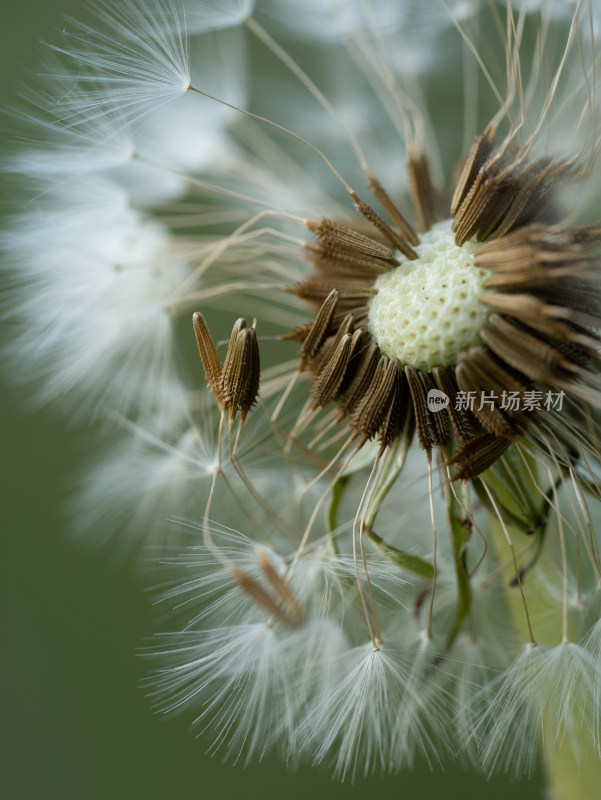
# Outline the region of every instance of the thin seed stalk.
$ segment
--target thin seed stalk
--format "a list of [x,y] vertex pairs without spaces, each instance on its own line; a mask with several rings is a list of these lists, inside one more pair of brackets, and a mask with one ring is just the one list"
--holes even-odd
[[[387,543],[373,529],[377,515],[388,493],[392,488],[403,470],[411,440],[411,420],[407,419],[404,430],[388,449],[382,460],[382,465],[374,484],[362,523],[362,535],[366,536],[375,549],[400,568],[426,580],[432,580],[434,573],[432,564],[423,558],[403,551]],[[347,485],[352,474],[374,462],[369,457],[373,449],[365,449],[365,460],[359,455],[351,464],[348,469],[338,480],[333,488],[327,513],[327,524],[330,542],[333,552],[337,550],[334,532],[337,526],[338,513]]]
[[467,481],[458,483],[454,492],[447,486],[446,500],[450,534],[452,543],[458,594],[456,617],[446,643],[446,651],[451,648],[461,628],[462,621],[470,614],[472,594],[466,559],[468,542],[471,537],[471,514],[470,485]]
[[391,446],[383,459],[383,464],[368,504],[364,518],[364,526],[367,531],[371,531],[378,513],[387,495],[399,476],[404,466],[411,441],[411,423],[408,415],[404,429]]
[[395,484],[404,467],[412,438],[412,420],[408,414],[403,430],[388,449],[382,460],[382,466],[376,479],[372,493],[368,502],[362,525],[362,534],[366,535],[372,545],[386,557],[400,568],[428,580],[432,580],[434,576],[434,570],[432,564],[418,556],[403,551],[385,542],[373,529],[379,511],[389,492]]
[[343,497],[344,491],[350,477],[349,475],[344,475],[338,479],[331,492],[330,502],[327,511],[327,523],[328,539],[333,555],[338,555],[338,550],[334,533],[337,526],[338,510]]

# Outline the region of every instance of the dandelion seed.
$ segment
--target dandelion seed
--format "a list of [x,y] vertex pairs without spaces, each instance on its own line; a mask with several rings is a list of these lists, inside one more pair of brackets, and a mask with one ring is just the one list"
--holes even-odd
[[185,92],[190,84],[189,60],[183,18],[173,2],[161,4],[156,0],[144,6],[135,0],[121,4],[107,0],[96,10],[99,21],[106,31],[75,23],[75,32],[67,35],[68,46],[54,50],[68,61],[75,62],[74,75],[79,86],[89,84],[85,93],[79,93],[73,101],[67,96],[63,102],[63,116],[65,120],[78,122],[81,118],[94,119],[114,107],[135,115],[142,113],[146,104],[166,102]]
[[423,662],[410,651],[398,653],[382,649],[375,651],[364,647],[345,655],[344,676],[337,687],[329,692],[322,705],[315,708],[305,722],[301,732],[305,731],[311,745],[317,740],[316,761],[322,761],[331,749],[335,749],[335,767],[338,778],[353,777],[359,768],[368,773],[379,769],[383,772],[396,771],[407,764],[412,765],[415,750],[429,755],[432,751],[433,727],[440,733],[442,712],[425,685],[425,675],[420,673]]
[[599,711],[594,692],[598,665],[584,649],[567,642],[547,651],[529,647],[509,668],[502,678],[497,680],[498,691],[486,700],[487,709],[483,714],[476,728],[477,734],[483,733],[482,757],[485,767],[492,770],[499,766],[513,774],[529,773],[532,769],[537,755],[536,746],[539,739],[549,739],[551,748],[559,744],[573,748],[578,759],[581,742],[589,737],[596,737]]

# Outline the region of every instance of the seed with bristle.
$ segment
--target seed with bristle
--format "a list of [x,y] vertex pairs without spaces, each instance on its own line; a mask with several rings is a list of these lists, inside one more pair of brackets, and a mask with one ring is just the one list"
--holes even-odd
[[[363,282],[358,279],[345,279],[336,280],[336,287],[339,291],[338,310],[344,312],[366,305],[370,299],[376,294],[376,290],[372,287],[372,281]],[[287,290],[294,293],[300,298],[305,299],[320,305],[326,300],[332,289],[332,279],[313,276],[302,283]]]
[[327,335],[335,312],[339,296],[339,292],[336,288],[332,290],[322,305],[307,333],[300,350],[300,360],[299,371],[303,371],[307,361],[313,359],[320,350]]
[[378,363],[374,376],[371,390],[366,392],[361,400],[357,405],[351,419],[351,423],[354,428],[362,437],[362,442],[373,439],[380,431],[391,406],[395,402],[402,377],[402,373],[398,361],[382,355]]
[[334,256],[341,249],[386,260],[394,257],[394,251],[389,247],[374,239],[348,227],[334,221],[323,218],[320,223],[309,221],[307,227],[319,240],[326,253],[331,252]]
[[288,585],[282,578],[270,561],[267,552],[261,548],[258,553],[259,561],[262,572],[276,594],[282,607],[286,610],[289,622],[292,626],[300,624],[302,620],[302,610],[296,598]]
[[332,276],[355,278],[366,280],[371,279],[375,276],[382,274],[399,265],[399,261],[393,257],[385,259],[342,248],[336,249],[330,248],[326,251],[322,246],[311,243],[305,243],[305,247],[316,269],[320,272]]
[[260,375],[260,364],[258,346],[254,323],[251,328],[247,328],[245,319],[239,317],[233,328],[223,367],[221,381],[221,393],[223,401],[223,410],[229,410],[230,420],[234,418],[237,412],[241,410],[243,419],[256,401],[258,395]]
[[521,326],[494,313],[482,328],[482,337],[494,353],[512,367],[518,370],[533,381],[553,386],[556,382],[556,376],[570,370],[570,364],[558,350]]
[[418,228],[422,233],[426,232],[436,223],[448,216],[448,210],[440,193],[434,185],[431,179],[428,160],[423,154],[417,157],[411,156],[407,164],[407,169],[412,199],[418,222]]
[[[456,375],[459,388],[467,394],[471,393],[479,400],[474,404],[473,413],[486,430],[498,436],[504,436],[512,439],[513,429],[511,424],[497,404],[495,398],[500,397],[503,389],[497,385],[478,369],[477,365],[470,359],[469,355],[464,355],[456,367]],[[486,397],[493,396],[493,401],[489,404]]]
[[313,408],[326,405],[335,397],[342,382],[350,359],[352,339],[351,334],[346,334],[340,340],[331,356],[315,377],[313,387]]
[[338,399],[340,412],[339,421],[345,416],[354,414],[357,404],[371,391],[377,367],[381,354],[376,344],[373,342],[359,353],[350,378],[346,386]]
[[251,328],[247,328],[245,319],[239,317],[233,328],[223,368],[221,366],[216,347],[201,312],[194,312],[193,323],[199,351],[209,386],[214,391],[218,404],[223,412],[229,410],[231,421],[240,410],[242,422],[257,400],[260,380],[260,360],[258,342],[256,336],[256,319]]
[[454,480],[467,480],[475,478],[495,463],[503,454],[512,443],[509,439],[497,436],[491,433],[486,433],[473,439],[461,448],[449,461],[449,465],[457,465],[458,469],[454,476]]
[[408,242],[391,228],[375,211],[372,207],[360,200],[357,195],[353,193],[353,198],[359,211],[365,219],[372,224],[374,228],[380,232],[386,240],[402,253],[407,259],[416,259],[418,255]]
[[221,366],[216,347],[204,318],[200,312],[193,313],[193,325],[199,352],[203,365],[208,385],[213,391],[219,405],[222,406],[221,383]]
[[483,165],[487,161],[493,150],[496,128],[492,125],[488,125],[484,132],[475,141],[466,159],[458,179],[451,203],[451,213],[455,214],[475,180]]
[[347,314],[337,326],[335,334],[326,338],[310,365],[315,377],[319,376],[322,371],[331,358],[343,337],[351,334],[354,328],[353,315]]
[[405,365],[405,372],[414,407],[417,427],[417,432],[419,443],[425,450],[430,451],[432,447],[439,444],[438,437],[434,422],[434,415],[429,411],[427,401],[427,393],[420,378],[420,373],[410,365]]
[[378,435],[381,447],[379,452],[381,456],[385,449],[391,445],[400,434],[405,425],[407,417],[411,412],[410,406],[408,402],[408,393],[407,382],[397,361],[395,359],[394,364],[394,369],[398,374],[398,378],[395,382],[394,389],[394,393],[388,404],[387,410],[378,430]]
[[402,238],[411,245],[416,246],[419,242],[419,238],[413,228],[396,207],[378,180],[372,176],[369,177],[369,186],[370,190],[383,206],[386,210],[399,232]]
[[257,401],[260,385],[260,355],[258,342],[256,334],[256,320],[254,320],[252,326],[247,329],[247,334],[248,355],[245,381],[239,404],[242,423],[244,421],[248,413]]
[[451,376],[451,371],[447,369],[437,366],[432,370],[432,374],[436,383],[438,389],[446,394],[449,398],[449,403],[446,409],[455,434],[460,441],[465,443],[471,439],[473,434],[472,418],[470,414],[465,410],[460,407],[457,401],[457,388]]
[[499,151],[483,164],[473,183],[457,210],[453,224],[457,244],[461,245],[476,235],[479,242],[491,236],[498,237],[508,234],[513,230],[530,224],[538,220],[546,221],[552,214],[552,206],[556,189],[571,177],[572,170],[569,164],[561,162],[554,163],[547,156],[528,163],[522,150],[510,155],[507,151]]
[[[436,446],[445,446],[450,441],[450,420],[446,409],[442,409],[434,413],[430,413],[435,433],[436,441]],[[435,389],[435,384],[434,380],[428,372],[420,371],[418,374],[426,401],[431,391]]]
[[232,576],[236,581],[241,589],[265,611],[271,617],[282,623],[287,627],[294,628],[300,623],[300,618],[296,616],[291,616],[287,608],[282,608],[270,595],[265,589],[261,586],[247,573],[232,565],[230,569]]

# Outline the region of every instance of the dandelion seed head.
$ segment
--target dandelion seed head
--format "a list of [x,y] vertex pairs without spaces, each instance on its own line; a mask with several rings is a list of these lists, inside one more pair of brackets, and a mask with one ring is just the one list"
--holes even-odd
[[[7,165],[36,196],[2,237],[12,268],[9,293],[15,336],[8,349],[15,371],[34,384],[40,401],[60,401],[74,418],[102,418],[104,440],[72,506],[82,525],[121,553],[139,547],[159,559],[157,611],[165,631],[150,647],[157,666],[147,686],[159,710],[189,713],[211,750],[243,762],[274,751],[289,762],[330,763],[340,779],[466,755],[478,768],[522,774],[533,769],[539,749],[599,752],[599,488],[601,383],[599,379],[599,223],[586,224],[597,205],[599,56],[585,3],[393,2],[214,2],[110,0],[97,9],[97,27],[74,24],[47,67],[47,91],[30,97],[43,111],[26,114],[33,141]],[[432,409],[431,393],[447,402]]]

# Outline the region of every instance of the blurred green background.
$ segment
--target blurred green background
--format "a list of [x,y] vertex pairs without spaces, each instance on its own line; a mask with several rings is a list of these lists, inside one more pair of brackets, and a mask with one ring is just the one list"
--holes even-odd
[[[114,562],[108,554],[94,554],[69,537],[63,508],[79,466],[91,454],[92,430],[74,429],[58,413],[28,411],[28,391],[11,386],[3,375],[1,427],[5,500],[2,590],[3,653],[0,662],[0,684],[3,690],[0,795],[4,799],[146,798],[276,797],[350,800],[374,793],[379,799],[442,796],[446,798],[502,798],[511,793],[513,799],[543,797],[541,780],[511,784],[501,779],[488,780],[451,763],[432,773],[425,764],[395,777],[360,779],[353,785],[338,785],[324,769],[291,772],[275,760],[243,769],[203,755],[209,743],[196,740],[187,728],[191,719],[155,717],[140,687],[146,666],[136,654],[153,629],[151,601],[134,569]],[[90,16],[81,0],[36,0],[3,6],[1,44],[3,106],[19,106],[20,83],[32,81],[43,49],[37,40],[56,41],[66,13],[85,19]],[[4,118],[3,139],[14,135],[15,123]],[[2,207],[10,212],[10,190],[5,188]],[[3,337],[10,337],[10,328],[3,326]]]

